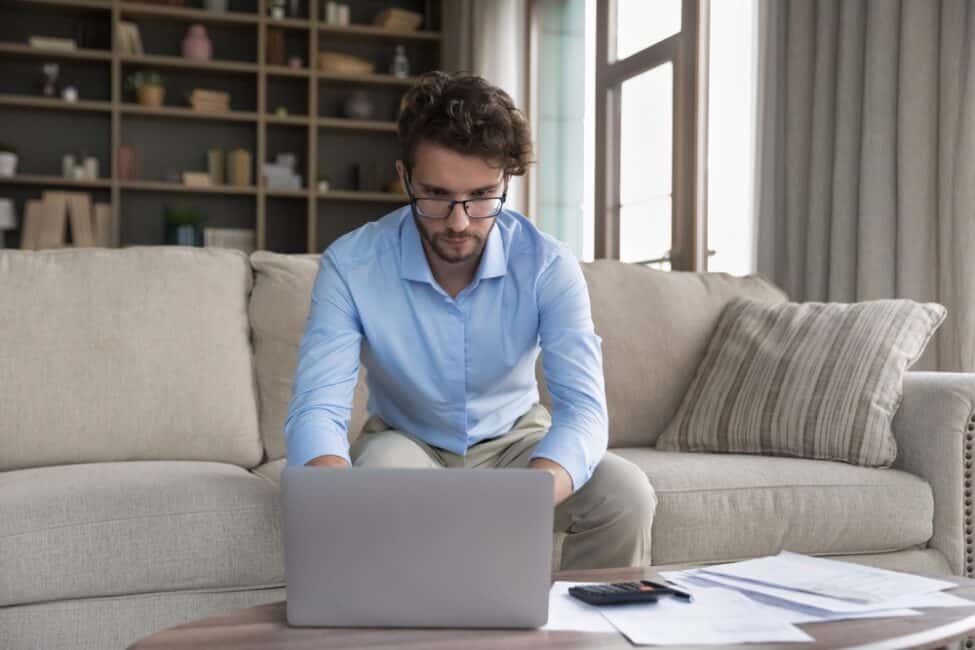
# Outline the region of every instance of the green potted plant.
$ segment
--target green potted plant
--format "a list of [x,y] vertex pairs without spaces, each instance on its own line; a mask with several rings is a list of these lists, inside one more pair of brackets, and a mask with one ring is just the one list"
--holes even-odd
[[16,173],[18,158],[17,149],[11,145],[6,143],[0,143],[0,176],[5,177],[13,177]]
[[158,107],[163,105],[165,94],[164,79],[157,71],[138,71],[128,76],[127,81],[127,86],[129,90],[136,93],[138,103],[143,106],[152,107]]
[[172,207],[167,205],[164,209],[165,235],[165,241],[166,245],[189,246],[197,246],[202,247],[204,243],[203,236],[203,224],[206,220],[204,213],[198,209],[186,207]]

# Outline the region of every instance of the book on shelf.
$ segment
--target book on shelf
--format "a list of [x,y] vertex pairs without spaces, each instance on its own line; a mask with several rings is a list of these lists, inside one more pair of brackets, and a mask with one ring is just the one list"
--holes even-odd
[[42,49],[69,51],[77,50],[77,45],[75,39],[40,36],[31,36],[28,42],[31,47]]
[[[110,204],[99,203],[93,206],[90,194],[79,192],[44,191],[41,199],[31,199],[27,200],[21,240],[21,249],[36,250],[69,247],[112,247],[116,246],[113,214]],[[70,226],[71,244],[67,241]]]
[[116,34],[120,53],[126,55],[143,55],[144,51],[138,26],[136,23],[127,21],[119,21],[117,25]]
[[226,112],[230,110],[230,95],[226,92],[196,88],[189,95],[189,103],[194,110],[201,112],[208,112],[213,113],[222,112]]

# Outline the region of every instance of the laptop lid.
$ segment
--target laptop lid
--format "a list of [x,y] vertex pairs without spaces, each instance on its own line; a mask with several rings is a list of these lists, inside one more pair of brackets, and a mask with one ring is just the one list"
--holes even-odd
[[281,478],[289,624],[302,626],[381,627],[526,628],[542,626],[547,621],[551,571],[553,512],[553,481],[549,473],[535,469],[459,469],[377,468],[330,469],[310,467],[286,467]]

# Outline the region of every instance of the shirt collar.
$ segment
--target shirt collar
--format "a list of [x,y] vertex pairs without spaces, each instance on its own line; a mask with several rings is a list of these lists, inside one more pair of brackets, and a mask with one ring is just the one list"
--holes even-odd
[[[411,212],[406,212],[401,229],[401,277],[405,279],[436,284],[426,256],[418,229]],[[501,231],[500,214],[489,232],[487,242],[474,281],[475,283],[481,279],[504,276],[507,268],[507,256]]]

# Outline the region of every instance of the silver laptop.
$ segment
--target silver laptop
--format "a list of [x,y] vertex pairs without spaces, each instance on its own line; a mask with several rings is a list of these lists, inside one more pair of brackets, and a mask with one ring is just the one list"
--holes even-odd
[[298,626],[499,628],[534,628],[547,623],[550,584],[553,516],[553,478],[546,472],[534,469],[411,469],[287,467],[281,476],[288,623]]

